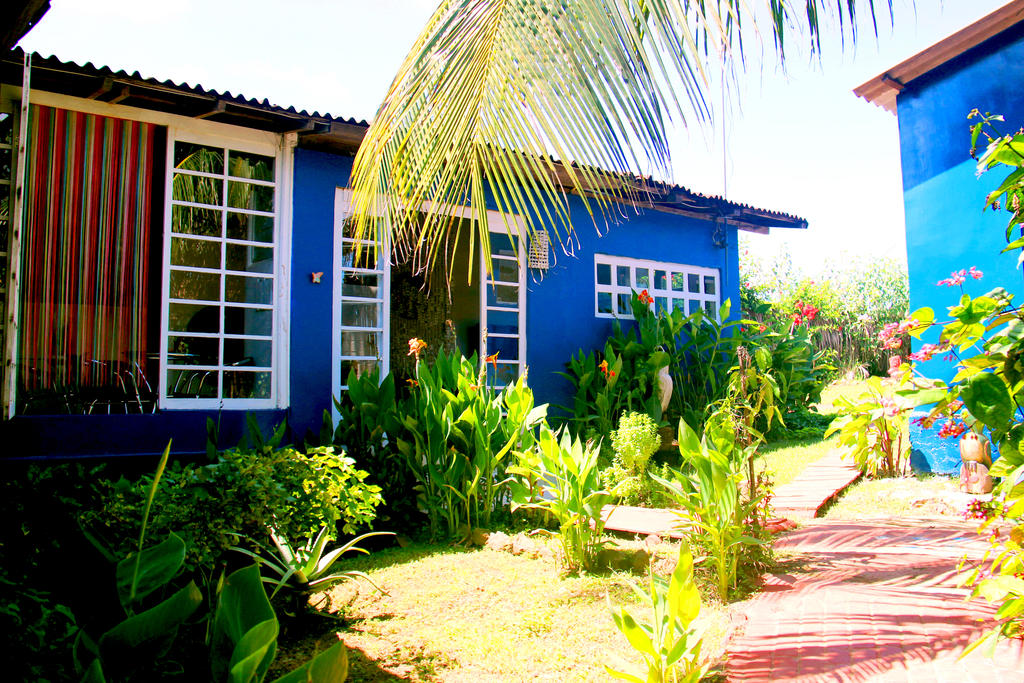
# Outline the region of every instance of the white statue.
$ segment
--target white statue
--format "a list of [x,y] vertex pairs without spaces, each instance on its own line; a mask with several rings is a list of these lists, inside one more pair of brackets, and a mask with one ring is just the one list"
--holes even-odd
[[673,381],[670,375],[668,366],[667,365],[660,368],[657,374],[662,414],[666,411],[669,404],[673,389]]

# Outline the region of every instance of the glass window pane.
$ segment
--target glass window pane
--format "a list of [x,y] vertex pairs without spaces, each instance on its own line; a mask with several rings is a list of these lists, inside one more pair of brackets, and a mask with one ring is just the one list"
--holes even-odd
[[12,168],[11,163],[12,153],[12,149],[0,149],[0,178],[9,179],[11,178]]
[[680,292],[685,291],[685,273],[673,272],[671,276],[671,290]]
[[354,327],[374,327],[378,326],[378,314],[379,304],[375,303],[362,303],[342,302],[342,325]]
[[217,333],[220,329],[220,307],[215,305],[206,305],[169,303],[169,312],[168,323],[170,331],[178,331],[212,333]]
[[490,385],[502,387],[512,383],[518,379],[519,367],[517,363],[504,363],[498,362],[497,369],[492,365],[488,363],[486,367],[487,377],[487,381]]
[[239,307],[225,307],[225,332],[229,334],[238,334],[272,336],[273,311],[269,309],[237,308]]
[[13,118],[11,114],[6,112],[0,113],[0,143],[8,145],[12,145],[13,133]]
[[353,273],[349,272],[344,274],[342,282],[342,296],[349,296],[367,298],[377,298],[379,291],[379,275],[369,274]]
[[611,266],[608,264],[598,263],[596,267],[597,269],[597,284],[604,285],[611,285]]
[[229,150],[229,175],[241,178],[269,181],[274,181],[274,170],[275,158],[257,154]]
[[269,216],[262,216],[232,212],[228,212],[227,221],[227,238],[232,239],[262,242],[268,243],[273,242],[274,234],[274,218]]
[[715,302],[709,301],[704,301],[704,309],[708,316],[713,318],[717,316],[717,308]]
[[504,282],[518,283],[519,275],[518,263],[501,259],[492,259],[492,278],[497,281]]
[[271,304],[273,300],[273,280],[269,278],[239,276],[235,275],[227,275],[225,283],[225,300],[229,302],[264,304]]
[[228,181],[228,207],[271,212],[274,208],[274,187],[270,186],[258,185],[236,181]]
[[714,295],[717,293],[716,288],[716,278],[713,276],[704,276],[703,280],[704,282],[704,294]]
[[171,263],[175,265],[219,269],[221,265],[221,243],[217,241],[195,240],[179,238],[172,238],[171,245]]
[[617,314],[627,316],[632,314],[631,306],[630,302],[631,298],[630,294],[621,293],[617,295]]
[[352,243],[345,243],[342,248],[342,267],[347,268],[359,268],[373,270],[376,268],[376,257],[372,245],[363,245],[357,256],[356,251],[356,244]]
[[254,247],[245,245],[227,244],[226,249],[226,269],[235,271],[273,273],[273,249],[268,247]]
[[272,366],[272,342],[268,340],[234,339],[224,339],[224,364],[235,366],[268,367]]
[[612,294],[609,292],[598,292],[598,313],[606,313],[610,314],[613,313],[612,304]]
[[380,348],[381,334],[378,332],[368,332],[344,330],[341,336],[341,356],[366,356],[376,358],[380,358]]
[[220,148],[180,141],[176,141],[174,147],[174,164],[176,168],[187,170],[218,174],[223,174],[224,164],[223,160],[224,150]]
[[216,398],[218,393],[219,372],[215,371],[180,369],[169,369],[167,375],[167,393],[170,398]]
[[239,399],[266,399],[271,397],[271,372],[234,371],[224,371],[224,397]]
[[686,314],[686,300],[679,298],[673,298],[672,301],[673,306],[673,310],[679,310]]
[[667,290],[668,288],[667,275],[666,271],[662,270],[654,270],[654,288],[662,290]]
[[220,352],[219,350],[219,338],[201,337],[172,336],[168,337],[168,365],[219,365]]
[[650,288],[650,271],[646,268],[635,268],[635,286],[642,288]]
[[179,206],[172,206],[172,232],[204,236],[221,236],[221,218],[222,214],[221,210]]
[[213,273],[204,273],[176,270],[172,269],[170,272],[169,293],[171,299],[187,299],[207,301],[220,301],[220,275]]
[[667,311],[667,297],[655,297],[655,313],[661,313]]
[[688,282],[688,291],[694,293],[700,293],[700,276],[696,274],[690,273],[687,278]]
[[519,342],[518,338],[499,337],[488,337],[487,342],[487,356],[497,352],[499,360],[519,360]]
[[180,174],[174,174],[172,184],[172,198],[175,200],[217,206],[223,206],[222,198],[223,182],[220,178],[213,178]]
[[518,307],[518,286],[504,285],[487,285],[487,304],[493,306],[505,306]]
[[497,333],[519,334],[519,316],[517,311],[513,310],[511,311],[488,311],[487,318],[489,332]]
[[372,372],[378,365],[376,360],[342,360],[340,364],[340,374],[343,383],[347,382],[347,379],[351,370],[355,370],[357,377],[361,377]]
[[630,268],[627,266],[616,266],[616,277],[617,285],[622,286],[630,286]]
[[689,300],[688,305],[688,313],[691,314],[701,311],[701,306],[699,301],[693,300]]

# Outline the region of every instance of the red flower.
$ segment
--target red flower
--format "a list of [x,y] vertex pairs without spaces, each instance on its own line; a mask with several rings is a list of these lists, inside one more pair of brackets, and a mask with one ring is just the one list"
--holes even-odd
[[499,352],[497,351],[493,354],[485,357],[485,364],[490,363],[493,367],[496,374],[497,372],[497,359]]
[[649,294],[647,289],[643,289],[638,297],[640,302],[646,305],[650,305],[653,301],[653,298]]

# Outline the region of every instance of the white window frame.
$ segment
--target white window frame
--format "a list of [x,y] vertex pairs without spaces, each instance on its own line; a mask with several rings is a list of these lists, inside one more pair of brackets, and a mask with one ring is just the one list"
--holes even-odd
[[[293,145],[281,136],[266,137],[265,132],[248,135],[244,128],[229,136],[195,129],[190,126],[171,125],[167,127],[167,157],[165,167],[165,182],[161,301],[159,404],[161,409],[174,410],[222,409],[241,410],[280,409],[288,404],[288,346],[287,323],[290,291],[291,175]],[[218,398],[170,397],[167,376],[172,369],[168,364],[170,293],[172,219],[172,198],[175,142],[185,142],[268,156],[275,159],[274,182],[239,179],[245,182],[274,186],[274,242],[256,245],[273,249],[274,264],[271,272],[259,276],[272,278],[273,291],[270,306],[272,313],[272,335],[271,386],[269,398],[227,398],[223,396],[224,372],[231,369],[224,365],[223,346],[225,338],[238,338],[237,335],[227,335],[222,325],[217,333],[190,333],[186,336],[199,336],[219,339],[221,350],[220,365],[216,367],[203,365],[187,366],[188,370],[219,372]],[[191,272],[215,272],[221,274],[221,296],[219,302],[194,302],[198,304],[211,303],[226,307],[225,289],[227,272],[225,268],[209,269],[186,267]],[[224,212],[229,212],[225,185]],[[227,237],[211,239],[224,245]],[[234,307],[246,308],[246,304],[230,303]],[[228,170],[225,166],[224,177],[226,185]]]
[[[517,312],[519,327],[518,335],[502,334],[494,336],[510,337],[518,336],[518,360],[496,359],[498,364],[516,364],[520,378],[526,372],[527,332],[526,307],[526,264],[527,250],[522,247],[526,242],[523,221],[518,217],[488,210],[487,215],[489,233],[505,235],[512,234],[517,241],[516,257],[492,256],[499,260],[518,260],[519,267],[517,283],[497,283],[517,285],[518,303],[517,308],[488,306],[486,287],[495,282],[486,272],[487,265],[482,250],[479,258],[480,286],[480,329],[479,346],[482,363],[486,348],[488,310]],[[332,277],[333,290],[332,359],[332,392],[344,391],[347,387],[341,375],[341,360],[373,360],[368,357],[341,356],[341,337],[343,329],[358,331],[369,331],[365,328],[343,327],[341,323],[342,289],[341,274],[343,270],[354,270],[343,267],[342,247],[345,242],[341,230],[345,220],[351,213],[351,190],[338,188],[336,192],[334,223],[334,255]],[[379,364],[381,379],[390,371],[390,250],[384,245],[378,255],[377,270],[358,270],[353,272],[376,273],[383,272],[382,285],[382,339]],[[422,211],[434,210],[460,218],[473,218],[472,208],[463,206],[435,205],[425,201]],[[372,242],[366,241],[365,245],[372,248]],[[338,414],[332,410],[336,421]],[[367,298],[366,302],[378,300]]]
[[[632,312],[616,312],[618,307],[617,302],[620,294],[631,296],[634,291],[638,293],[646,289],[653,300],[649,306],[655,306],[657,299],[663,297],[667,300],[666,310],[673,311],[673,299],[686,301],[686,309],[682,312],[688,316],[690,301],[699,302],[701,309],[707,313],[707,303],[714,303],[714,318],[719,319],[721,307],[721,275],[719,269],[676,263],[624,257],[598,253],[594,258],[594,309],[596,318],[633,320]],[[700,292],[682,291],[672,289],[672,277],[673,273],[683,275],[688,285],[688,276],[695,274],[698,278]],[[617,285],[617,270],[619,266],[630,268],[629,286]],[[611,284],[599,284],[598,279],[598,269],[600,265],[610,266],[611,276]],[[612,306],[612,313],[600,311],[600,296],[603,292],[611,294]],[[656,287],[654,281],[654,270],[665,270],[667,288]],[[648,269],[648,284],[642,284],[637,281],[636,272],[637,268]],[[711,294],[705,292],[705,277],[713,277],[715,293]]]
[[[390,370],[390,252],[385,243],[377,245],[375,269],[344,266],[344,247],[348,244],[355,244],[356,240],[344,236],[343,228],[345,221],[351,214],[351,190],[340,189],[336,189],[333,231],[334,238],[333,267],[331,274],[332,288],[332,391],[347,391],[346,377],[341,377],[341,364],[343,360],[364,361],[376,360],[379,371],[379,376],[382,380]],[[344,331],[359,332],[375,332],[381,334],[377,357],[343,354],[342,337]],[[378,324],[373,327],[343,325],[343,308],[346,302],[355,303],[375,303],[380,305]],[[355,273],[380,276],[377,298],[356,297],[343,294],[344,273]],[[374,243],[370,240],[360,240],[364,249],[374,249]]]
[[[528,249],[523,249],[526,242],[522,222],[509,215],[508,228],[500,212],[488,211],[488,230],[491,235],[509,236],[515,243],[515,256],[510,256],[494,254],[492,241],[491,259],[497,261],[518,262],[518,277],[515,283],[496,280],[497,270],[489,275],[485,254],[480,250],[480,332],[479,347],[482,362],[487,355],[487,340],[489,336],[500,338],[516,338],[518,342],[518,356],[516,360],[503,359],[499,356],[495,361],[496,365],[516,365],[518,378],[526,373],[526,354],[527,350],[526,329],[526,261]],[[489,332],[489,312],[517,313],[518,329],[517,334]],[[499,286],[515,286],[517,293],[517,304],[516,308],[488,304],[488,287]],[[515,230],[510,236],[510,227]]]

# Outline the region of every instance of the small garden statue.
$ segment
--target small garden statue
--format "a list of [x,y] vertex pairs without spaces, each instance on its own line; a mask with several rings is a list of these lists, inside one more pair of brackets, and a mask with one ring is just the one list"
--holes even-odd
[[973,431],[968,431],[961,439],[959,445],[961,456],[963,463],[960,470],[960,488],[967,493],[976,494],[984,494],[992,492],[993,487],[993,481],[988,469],[992,466],[990,442]]

